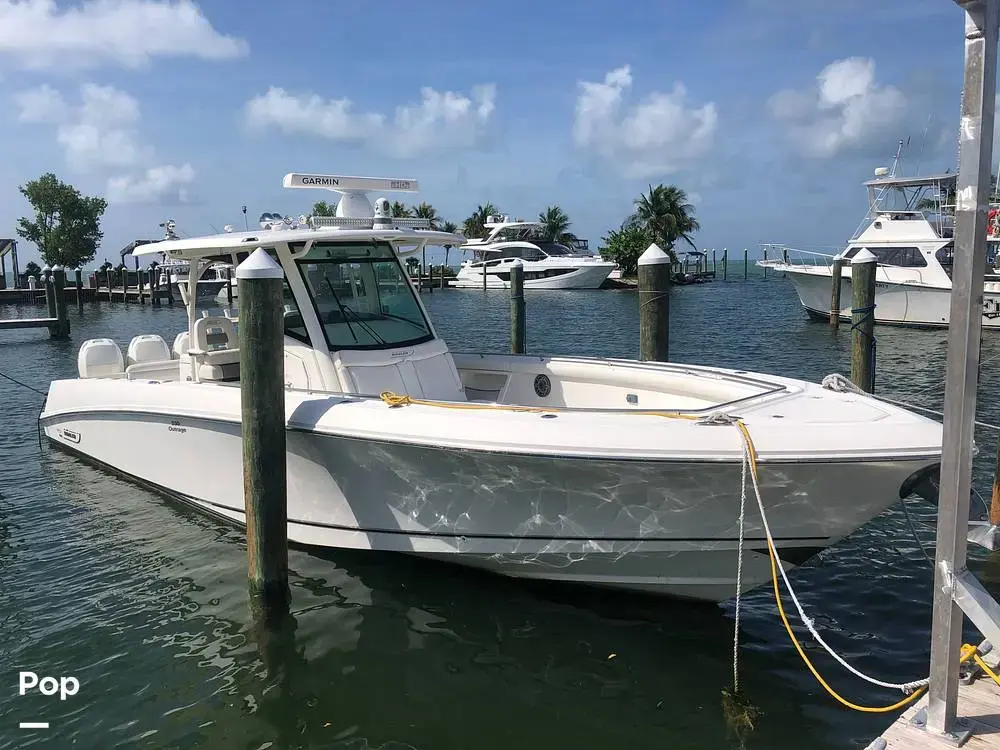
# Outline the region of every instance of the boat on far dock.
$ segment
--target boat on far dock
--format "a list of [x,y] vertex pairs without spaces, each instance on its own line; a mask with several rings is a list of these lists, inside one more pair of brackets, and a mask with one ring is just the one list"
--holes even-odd
[[571,247],[550,239],[545,232],[545,224],[535,221],[511,221],[508,216],[490,216],[485,226],[489,233],[485,238],[471,239],[461,246],[461,251],[472,251],[474,258],[462,261],[460,269],[450,286],[457,288],[508,288],[511,264],[520,259],[523,264],[524,289],[598,289],[616,268],[616,264],[586,253],[586,247]]
[[[857,230],[839,255],[807,251],[780,246],[783,258],[757,261],[760,267],[783,273],[794,286],[802,306],[810,316],[828,321],[832,294],[834,258],[842,258],[839,319],[850,322],[852,306],[851,259],[864,248],[876,256],[875,323],[923,328],[947,327],[949,323],[954,255],[954,200],[956,175],[950,173],[913,177],[895,176],[898,152],[892,170],[883,167],[876,170],[875,178],[866,182],[869,209]],[[1000,271],[996,268],[998,243],[1000,239],[1000,204],[993,202],[989,206],[987,264],[984,286],[982,324],[984,328],[1000,328]]]

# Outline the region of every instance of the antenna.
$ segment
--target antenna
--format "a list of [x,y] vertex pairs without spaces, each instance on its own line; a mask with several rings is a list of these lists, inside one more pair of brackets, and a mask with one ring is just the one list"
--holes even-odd
[[283,188],[299,188],[322,189],[338,193],[342,196],[337,206],[336,217],[343,218],[374,218],[375,211],[366,194],[373,191],[418,193],[418,182],[412,179],[379,178],[297,173],[287,173],[283,179]]

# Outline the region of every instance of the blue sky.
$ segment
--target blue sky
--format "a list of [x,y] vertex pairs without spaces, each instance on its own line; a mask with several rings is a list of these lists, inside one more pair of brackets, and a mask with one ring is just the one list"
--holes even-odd
[[[533,216],[550,204],[560,204],[592,247],[630,212],[632,200],[650,184],[676,184],[691,194],[701,225],[698,246],[756,251],[759,242],[782,242],[805,249],[837,247],[849,236],[865,210],[862,181],[891,160],[898,139],[911,139],[902,165],[906,174],[954,169],[963,48],[963,14],[951,0],[641,0],[612,4],[588,0],[543,3],[514,0],[495,7],[456,1],[345,3],[334,0],[290,0],[284,5],[186,0],[0,0],[0,236],[13,236],[16,219],[29,209],[16,187],[46,171],[109,201],[99,262],[136,237],[157,237],[159,222],[171,217],[185,236],[242,224],[241,205],[252,222],[265,210],[297,215],[330,193],[282,190],[281,177],[291,171],[416,178],[422,190],[406,202],[428,201],[457,223],[487,200],[513,216]],[[35,257],[34,248],[20,242],[21,259]]]

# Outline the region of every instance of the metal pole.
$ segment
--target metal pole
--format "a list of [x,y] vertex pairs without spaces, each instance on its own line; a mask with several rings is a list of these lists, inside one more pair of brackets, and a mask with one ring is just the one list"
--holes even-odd
[[963,613],[953,598],[954,575],[966,568],[967,539],[982,313],[982,300],[987,244],[987,214],[992,160],[998,32],[998,0],[954,0],[966,11],[964,84],[961,107],[955,217],[955,261],[953,269],[945,390],[943,443],[937,528],[927,729],[930,733],[951,734],[956,728],[959,658],[962,635]]

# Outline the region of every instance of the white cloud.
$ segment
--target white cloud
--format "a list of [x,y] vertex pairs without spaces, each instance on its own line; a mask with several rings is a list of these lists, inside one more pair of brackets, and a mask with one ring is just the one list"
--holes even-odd
[[60,92],[46,84],[34,89],[21,92],[14,97],[14,101],[19,110],[18,121],[26,123],[39,123],[50,124],[62,122],[68,116],[68,107]]
[[421,102],[397,107],[391,120],[381,113],[355,112],[351,100],[346,98],[327,100],[315,94],[292,94],[281,88],[271,87],[265,94],[256,96],[245,105],[246,122],[254,129],[274,128],[289,134],[317,135],[332,140],[366,146],[400,158],[410,158],[444,149],[473,148],[481,141],[495,108],[496,88],[492,83],[473,87],[469,96],[453,92],[440,92],[428,87],[421,89]]
[[113,202],[131,202],[175,203],[189,201],[187,186],[193,182],[196,173],[190,164],[149,166],[157,163],[154,150],[140,141],[138,130],[141,114],[138,101],[127,93],[110,86],[85,83],[80,88],[80,102],[73,105],[57,90],[46,84],[14,95],[20,122],[55,126],[55,140],[63,148],[68,166],[81,172],[104,172],[128,168],[136,171],[111,177],[107,184],[107,198]]
[[136,127],[140,118],[139,103],[128,94],[113,87],[86,83],[80,87],[81,102],[77,106],[70,105],[58,91],[46,85],[15,95],[15,102],[20,109],[19,118],[22,122],[52,124],[57,126],[56,141],[64,150],[67,162],[71,168],[83,172],[95,171],[108,166],[117,167],[134,165],[147,157],[147,150],[139,144]]
[[890,85],[880,85],[875,81],[875,62],[868,58],[853,57],[838,60],[825,67],[817,76],[817,85],[805,90],[786,89],[778,92],[769,99],[768,108],[775,119],[784,124],[794,146],[804,155],[815,158],[828,158],[846,151],[857,151],[897,136],[907,115],[908,103],[906,96],[898,89]]
[[150,203],[163,204],[188,202],[190,198],[186,187],[194,181],[195,171],[189,163],[179,167],[169,165],[149,168],[143,174],[112,177],[108,182],[106,195],[109,202],[134,203]]
[[7,56],[16,65],[33,69],[53,68],[58,69],[89,67],[109,63],[135,68],[146,64],[154,57],[196,57],[209,60],[230,59],[248,54],[246,41],[218,33],[191,0],[86,0],[74,7],[59,7],[54,0],[0,0],[0,56]]
[[603,82],[580,82],[573,129],[574,140],[579,147],[593,151],[628,177],[646,177],[669,174],[680,170],[708,152],[712,144],[718,121],[716,106],[712,101],[699,107],[689,105],[687,91],[682,83],[676,82],[671,93],[653,92],[637,104],[623,109],[623,100],[633,83],[629,65],[607,72]]

